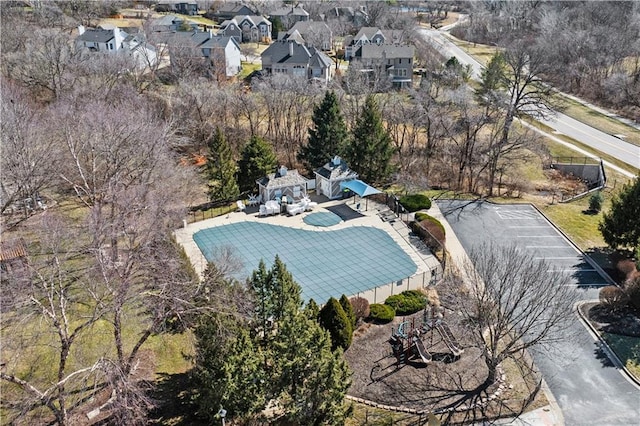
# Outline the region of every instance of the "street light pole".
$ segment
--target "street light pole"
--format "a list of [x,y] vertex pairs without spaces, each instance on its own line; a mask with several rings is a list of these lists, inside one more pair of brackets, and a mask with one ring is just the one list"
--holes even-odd
[[221,418],[222,422],[222,426],[225,426],[225,417],[227,413],[227,412],[224,408],[220,408],[218,414]]

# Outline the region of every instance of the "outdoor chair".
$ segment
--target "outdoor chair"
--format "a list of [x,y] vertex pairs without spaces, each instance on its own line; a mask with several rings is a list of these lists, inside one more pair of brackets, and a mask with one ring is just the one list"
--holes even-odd
[[240,212],[244,211],[246,207],[243,201],[239,200],[236,202],[237,206],[237,207]]

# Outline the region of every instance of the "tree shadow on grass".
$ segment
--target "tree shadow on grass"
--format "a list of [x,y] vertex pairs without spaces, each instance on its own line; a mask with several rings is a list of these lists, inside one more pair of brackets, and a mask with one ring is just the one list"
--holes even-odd
[[185,426],[189,425],[200,426],[204,426],[209,423],[200,419],[195,416],[196,407],[193,403],[191,398],[193,391],[190,384],[189,372],[176,374],[167,374],[161,373],[154,390],[150,396],[156,401],[156,408],[149,414],[150,424],[159,425]]

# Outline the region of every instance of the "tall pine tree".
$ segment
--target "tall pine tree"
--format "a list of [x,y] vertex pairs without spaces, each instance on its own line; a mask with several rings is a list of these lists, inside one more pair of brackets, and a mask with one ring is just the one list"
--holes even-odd
[[393,154],[392,140],[388,132],[384,127],[380,110],[373,96],[369,95],[366,99],[362,110],[352,131],[352,139],[345,149],[345,156],[350,168],[357,172],[361,179],[369,183],[385,183],[391,175],[392,169],[390,162]]
[[237,167],[230,148],[220,128],[216,127],[214,134],[207,140],[208,152],[207,157],[206,170],[208,181],[208,196],[211,201],[231,201],[237,199],[239,195],[239,188],[236,179]]
[[342,155],[343,150],[348,137],[347,128],[340,110],[338,99],[334,91],[327,91],[321,103],[314,107],[313,118],[312,116],[313,125],[308,131],[309,135],[307,144],[302,147],[298,154],[298,158],[305,166],[310,173],[323,165],[336,155]]
[[254,190],[256,186],[256,180],[274,171],[277,165],[277,158],[271,146],[263,139],[257,136],[252,136],[242,152],[241,158],[239,162],[238,183],[242,192]]
[[636,177],[634,180],[624,185],[618,194],[616,194],[612,200],[610,210],[604,214],[599,227],[605,241],[609,246],[615,249],[619,248],[632,249],[640,248],[640,178]]

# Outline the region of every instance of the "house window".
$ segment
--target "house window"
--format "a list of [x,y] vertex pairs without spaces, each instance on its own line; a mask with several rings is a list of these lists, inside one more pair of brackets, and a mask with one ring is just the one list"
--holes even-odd
[[109,45],[109,50],[113,50],[113,45],[111,42]]
[[293,75],[296,76],[305,76],[305,67],[301,65],[295,65],[293,68]]

